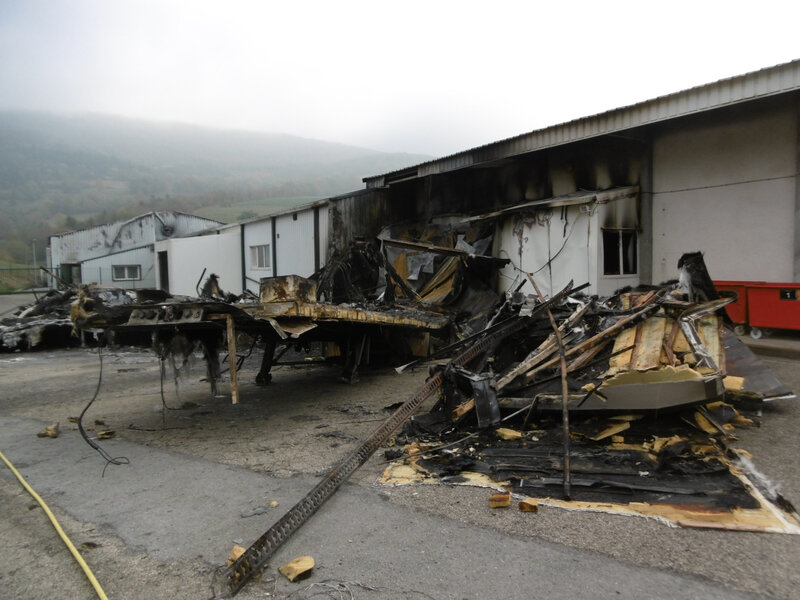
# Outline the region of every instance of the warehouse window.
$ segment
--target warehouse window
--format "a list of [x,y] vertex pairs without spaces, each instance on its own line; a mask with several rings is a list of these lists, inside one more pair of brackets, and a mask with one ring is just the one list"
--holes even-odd
[[602,229],[603,245],[603,275],[623,275],[636,274],[638,270],[637,241],[637,231],[630,229]]
[[264,245],[250,246],[251,254],[251,259],[252,267],[256,269],[271,269],[271,263],[270,244],[262,244]]
[[141,269],[140,265],[112,265],[112,279],[115,281],[130,281],[141,280]]

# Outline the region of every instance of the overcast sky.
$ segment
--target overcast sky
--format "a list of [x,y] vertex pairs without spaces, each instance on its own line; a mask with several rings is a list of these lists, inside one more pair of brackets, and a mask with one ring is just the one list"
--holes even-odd
[[292,0],[217,1],[184,0],[0,0],[0,108],[88,111],[225,128],[285,133],[385,150],[444,155],[544,127],[800,57],[799,2],[568,2],[526,2],[346,1],[308,2]]

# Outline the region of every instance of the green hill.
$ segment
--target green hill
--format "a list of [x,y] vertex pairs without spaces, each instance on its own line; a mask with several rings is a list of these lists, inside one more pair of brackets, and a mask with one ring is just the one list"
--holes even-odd
[[379,152],[362,148],[279,134],[219,130],[175,123],[158,123],[104,115],[84,114],[72,115],[17,111],[0,111],[0,210],[7,217],[0,222],[0,259],[30,264],[32,242],[41,250],[52,233],[133,216],[152,210],[179,210],[229,221],[363,188],[362,177],[386,172],[427,160],[429,156]]

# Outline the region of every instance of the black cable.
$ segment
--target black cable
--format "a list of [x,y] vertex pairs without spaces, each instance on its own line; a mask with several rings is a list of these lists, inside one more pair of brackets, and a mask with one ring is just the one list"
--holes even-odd
[[97,387],[92,398],[80,414],[77,420],[78,429],[81,435],[88,445],[97,451],[106,462],[101,475],[103,478],[106,468],[111,464],[117,465],[130,464],[129,458],[123,456],[117,457],[113,457],[96,442],[88,436],[83,426],[82,421],[85,414],[98,397],[102,381],[103,364],[102,357],[101,347],[98,343],[98,354],[100,365]]
[[[257,336],[255,336],[249,350],[247,354],[240,357],[237,356],[236,364],[236,368],[237,372],[240,370],[245,360],[251,356],[253,351],[256,344],[260,338]],[[220,371],[218,375],[222,375],[230,371],[230,367]],[[230,357],[226,356],[223,360],[223,364],[227,360],[230,364]]]

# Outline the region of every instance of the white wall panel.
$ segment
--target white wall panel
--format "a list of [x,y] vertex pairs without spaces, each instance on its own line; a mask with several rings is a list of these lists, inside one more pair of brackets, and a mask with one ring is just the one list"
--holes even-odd
[[515,289],[520,282],[525,282],[521,290],[525,293],[535,293],[524,272],[532,273],[538,287],[547,296],[560,290],[572,279],[576,286],[588,282],[594,285],[586,293],[595,293],[596,244],[591,223],[595,218],[581,211],[579,206],[570,206],[563,211],[559,208],[537,211],[536,215],[528,214],[517,214],[505,219],[499,227],[499,238],[495,246],[497,256],[511,259],[512,263],[501,270],[499,280],[500,292]]
[[677,278],[677,261],[683,252],[702,251],[712,279],[728,280],[792,281],[794,274],[794,255],[797,147],[797,120],[793,110],[785,108],[756,113],[744,113],[734,120],[719,122],[710,118],[664,132],[653,141],[653,279],[656,283]]
[[319,207],[319,234],[320,240],[319,244],[320,252],[320,267],[324,266],[327,262],[329,257],[328,252],[329,234],[328,230],[329,224],[329,215],[330,207],[326,205]]
[[[228,228],[217,234],[168,240],[155,243],[156,256],[159,251],[168,251],[169,292],[174,295],[197,296],[196,286],[205,268],[206,270],[203,281],[212,273],[218,275],[220,287],[227,293],[242,294],[240,233],[238,228]],[[160,273],[156,264],[156,281],[159,281]]]
[[653,265],[653,278],[656,283],[678,278],[677,261],[683,252],[702,251],[709,271],[714,280],[745,280],[779,282],[793,280],[794,219],[794,201],[795,187],[793,179],[773,181],[671,194],[656,194],[654,198]]
[[276,220],[277,275],[288,275],[292,274],[307,277],[314,273],[314,209],[307,209],[299,212],[278,216]]

